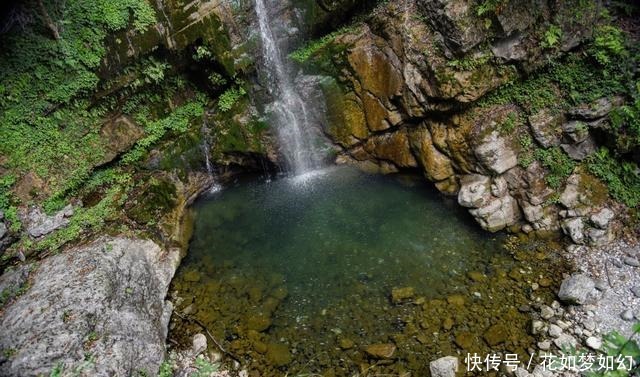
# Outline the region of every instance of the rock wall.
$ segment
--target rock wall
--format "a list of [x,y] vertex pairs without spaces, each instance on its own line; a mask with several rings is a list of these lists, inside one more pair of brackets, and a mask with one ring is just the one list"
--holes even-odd
[[[610,239],[609,224],[598,224],[589,218],[604,210],[606,200],[591,194],[584,188],[600,184],[583,170],[574,170],[574,177],[560,187],[550,187],[548,168],[531,156],[533,146],[543,148],[560,148],[575,161],[580,161],[597,149],[591,132],[604,122],[616,100],[604,99],[567,110],[526,107],[507,101],[496,103],[484,99],[498,88],[523,81],[549,59],[556,58],[577,47],[590,35],[597,11],[594,4],[580,5],[576,2],[501,2],[499,7],[480,17],[477,3],[465,1],[405,1],[382,3],[370,18],[350,29],[313,55],[303,66],[308,74],[324,75],[321,88],[327,99],[328,112],[325,132],[341,149],[337,162],[354,164],[384,173],[417,168],[443,193],[458,196],[459,204],[467,208],[483,228],[492,231],[507,229],[514,231],[553,233],[563,228],[567,233],[576,233],[576,215],[585,225],[584,233],[572,238],[575,242],[602,243]],[[551,24],[558,28],[559,39],[553,49],[546,46],[543,39]],[[572,195],[582,197],[582,202],[560,199]],[[580,180],[591,182],[584,185],[570,183]]]
[[47,374],[55,368],[68,373],[76,369],[80,375],[97,376],[146,374],[155,376],[164,356],[167,327],[172,307],[165,299],[170,281],[179,262],[179,248],[164,252],[153,241],[120,237],[104,237],[98,240],[27,266],[23,266],[0,277],[0,286],[4,289],[29,284],[28,291],[4,308],[0,321],[0,346],[4,351],[0,358],[0,367],[3,376],[34,376]]

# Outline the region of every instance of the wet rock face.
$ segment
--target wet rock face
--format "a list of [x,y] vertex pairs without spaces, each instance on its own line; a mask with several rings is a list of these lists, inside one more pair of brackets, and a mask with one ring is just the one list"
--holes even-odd
[[225,1],[215,0],[198,0],[183,4],[176,2],[164,0],[149,2],[154,7],[157,23],[141,34],[133,30],[122,31],[111,36],[108,42],[109,52],[106,59],[103,63],[103,74],[107,75],[116,71],[131,62],[154,51],[160,46],[170,51],[181,51],[198,40],[210,48],[216,59],[225,69],[229,74],[233,73],[234,65],[234,59],[240,59],[240,56],[233,56],[236,52],[241,53],[238,49],[232,51],[230,45],[232,41],[240,45],[242,37],[238,28],[238,24],[234,19],[234,10]]
[[[26,292],[7,305],[0,317],[0,349],[11,350],[12,357],[0,356],[0,367],[6,376],[47,375],[56,364],[61,363],[67,371],[84,363],[87,354],[91,354],[94,362],[83,369],[82,373],[96,376],[146,374],[155,376],[164,356],[167,327],[172,306],[164,299],[179,258],[177,249],[167,253],[151,241],[135,239],[105,237],[91,243],[45,259],[28,274],[30,285]],[[7,274],[19,273],[21,277],[26,271],[18,270]]]

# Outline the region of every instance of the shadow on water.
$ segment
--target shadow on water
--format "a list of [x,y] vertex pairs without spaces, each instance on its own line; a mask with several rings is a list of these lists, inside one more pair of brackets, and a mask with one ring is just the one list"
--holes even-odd
[[[528,301],[525,281],[516,277],[513,271],[540,276],[552,272],[536,271],[520,266],[502,246],[505,236],[482,232],[466,212],[450,198],[444,198],[415,176],[371,176],[346,167],[321,170],[307,175],[267,182],[255,179],[245,179],[222,191],[204,198],[197,203],[194,237],[172,287],[179,311],[196,317],[248,363],[250,369],[262,376],[313,372],[329,375],[351,375],[371,366],[376,372],[397,373],[408,371],[423,375],[434,355],[464,350],[489,351],[489,346],[521,353],[532,340],[525,332],[527,317],[513,308]],[[498,318],[507,324],[495,342],[486,340],[482,335]],[[173,323],[172,336],[188,343],[186,336],[199,330],[182,323]],[[367,351],[373,343],[395,348],[394,355],[388,359]]]

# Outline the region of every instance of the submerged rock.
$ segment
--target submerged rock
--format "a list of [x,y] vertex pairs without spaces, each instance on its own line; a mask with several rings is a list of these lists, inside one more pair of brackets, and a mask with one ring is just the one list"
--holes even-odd
[[429,366],[432,377],[455,377],[458,370],[458,359],[453,356],[447,356],[431,362]]
[[288,347],[284,344],[278,343],[269,343],[267,346],[266,356],[269,363],[275,366],[284,366],[289,364],[292,360],[292,356],[290,352]]
[[413,287],[404,287],[402,288],[393,288],[391,294],[392,303],[397,304],[398,304],[409,299],[413,298],[415,294],[414,289]]
[[507,330],[505,326],[500,324],[497,324],[492,326],[484,333],[483,337],[489,346],[495,346],[499,344],[503,343],[507,340],[508,334]]
[[353,348],[355,345],[355,344],[351,339],[345,338],[341,338],[339,341],[339,345],[341,349],[345,350]]
[[562,301],[571,304],[576,304],[581,305],[585,303],[594,289],[595,289],[595,282],[589,277],[583,274],[576,274],[567,278],[562,282],[558,296]]
[[[112,375],[128,375],[135,371],[143,371],[150,375],[156,375],[164,356],[167,327],[172,307],[165,299],[169,283],[178,264],[179,254],[177,249],[166,253],[151,240],[119,238],[104,238],[43,260],[35,271],[31,273],[31,287],[6,308],[0,318],[0,349],[14,350],[14,355],[3,363],[3,376],[16,376],[48,374],[59,363],[69,370],[84,364],[83,374],[99,376]],[[91,354],[94,361],[91,365],[85,363],[87,353]]]
[[248,316],[247,319],[247,326],[249,330],[254,330],[260,332],[267,330],[272,324],[272,320],[270,316],[265,313],[256,313]]
[[370,356],[374,358],[381,359],[387,359],[392,358],[395,353],[396,349],[396,345],[389,343],[383,344],[374,344],[370,345],[365,348],[365,352]]

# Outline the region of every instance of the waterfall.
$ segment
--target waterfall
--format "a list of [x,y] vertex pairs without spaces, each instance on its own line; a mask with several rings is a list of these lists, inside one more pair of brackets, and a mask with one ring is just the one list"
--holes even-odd
[[307,105],[295,90],[288,67],[283,58],[273,31],[270,26],[272,22],[269,18],[264,0],[255,0],[255,8],[258,19],[260,35],[264,57],[264,69],[266,70],[269,90],[274,99],[271,109],[275,117],[278,139],[289,169],[295,175],[300,175],[318,168],[321,164],[320,159],[314,149],[312,135],[309,131],[310,126]]
[[210,152],[210,148],[208,140],[208,136],[209,132],[207,123],[206,118],[203,117],[203,122],[201,130],[202,138],[202,148],[206,167],[207,173],[212,177],[214,173],[211,162]]
[[202,142],[201,146],[203,153],[206,169],[209,176],[211,177],[212,181],[211,187],[209,188],[209,192],[213,193],[217,192],[221,190],[221,186],[217,182],[216,173],[211,162],[210,147],[208,139],[209,135],[209,130],[207,122],[206,116],[207,115],[203,116],[203,121],[201,129],[202,138]]

